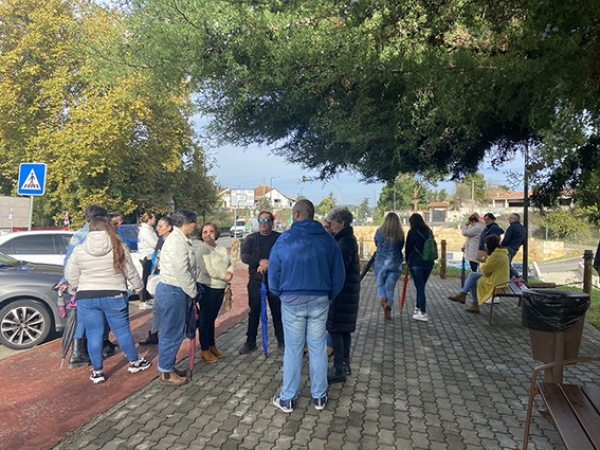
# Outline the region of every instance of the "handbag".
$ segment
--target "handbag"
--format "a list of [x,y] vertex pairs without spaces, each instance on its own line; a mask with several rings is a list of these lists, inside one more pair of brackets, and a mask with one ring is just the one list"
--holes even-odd
[[152,274],[147,278],[146,289],[147,291],[150,295],[155,296],[155,294],[156,288],[160,280],[160,275],[158,274]]
[[231,286],[229,283],[225,289],[223,304],[223,308],[226,312],[232,309],[232,291]]

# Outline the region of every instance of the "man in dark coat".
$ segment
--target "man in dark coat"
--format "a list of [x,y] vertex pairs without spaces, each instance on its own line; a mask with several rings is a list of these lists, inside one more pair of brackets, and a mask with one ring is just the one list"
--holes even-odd
[[512,260],[527,238],[527,232],[524,226],[520,222],[520,215],[516,213],[511,213],[508,219],[510,224],[506,231],[503,239],[500,245],[508,250],[509,254],[510,274],[511,278],[519,275],[517,271],[512,266]]
[[[249,280],[247,287],[249,304],[250,308],[246,343],[239,350],[240,355],[249,353],[257,348],[256,340],[260,317],[260,293],[261,283],[264,282],[268,285],[267,273],[271,249],[281,234],[273,230],[274,217],[270,211],[261,211],[258,216],[258,232],[250,234],[243,242],[241,250],[241,258],[244,263],[248,264]],[[284,347],[284,335],[281,316],[281,302],[278,296],[268,291],[267,298],[271,313],[274,330],[279,349],[283,351]]]
[[328,214],[327,218],[331,223],[331,228],[342,254],[346,275],[344,284],[341,293],[330,302],[327,324],[327,330],[330,334],[333,348],[334,362],[328,371],[328,384],[346,381],[346,376],[351,374],[350,365],[350,355],[351,333],[355,331],[360,297],[360,261],[357,241],[351,226],[353,216],[347,207],[337,207]]

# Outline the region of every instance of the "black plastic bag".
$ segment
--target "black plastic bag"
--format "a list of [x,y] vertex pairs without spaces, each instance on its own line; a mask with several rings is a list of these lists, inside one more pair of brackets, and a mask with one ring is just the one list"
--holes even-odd
[[561,332],[566,330],[584,316],[590,304],[590,298],[589,294],[573,291],[553,289],[528,289],[523,291],[522,321],[522,325],[530,329],[541,331],[554,332]]

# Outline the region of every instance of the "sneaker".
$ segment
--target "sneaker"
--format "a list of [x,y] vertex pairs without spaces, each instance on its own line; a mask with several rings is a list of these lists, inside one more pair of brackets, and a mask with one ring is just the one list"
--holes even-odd
[[325,396],[323,397],[318,399],[314,398],[313,401],[314,405],[316,410],[322,410],[325,408],[328,398],[329,397]]
[[103,371],[92,371],[92,373],[90,376],[90,380],[95,384],[105,382],[105,377]]
[[423,313],[419,312],[418,314],[413,315],[413,319],[417,320],[418,321],[428,322],[428,317],[427,313]]
[[147,369],[151,366],[152,363],[142,358],[138,360],[133,362],[130,362],[128,370],[129,373],[137,373],[141,371],[143,371]]
[[256,343],[250,343],[246,342],[239,350],[239,353],[242,354],[247,354],[255,350],[257,347]]
[[144,302],[144,308],[152,310],[154,305],[154,302],[151,300]]
[[490,299],[485,302],[485,304],[489,305],[490,304],[499,304],[500,302],[499,298],[497,297],[492,298],[494,299]]
[[279,395],[276,395],[273,399],[273,404],[284,412],[289,413],[293,412],[294,404],[294,403],[293,399],[287,400],[281,400]]
[[420,309],[416,307],[414,309],[413,316],[416,315],[420,314]]

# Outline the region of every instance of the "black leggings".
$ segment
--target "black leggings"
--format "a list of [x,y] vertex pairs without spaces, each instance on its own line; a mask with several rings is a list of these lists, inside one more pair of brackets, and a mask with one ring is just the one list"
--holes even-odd
[[222,304],[224,295],[225,288],[219,289],[214,289],[202,284],[203,291],[200,297],[199,304],[200,308],[199,327],[200,342],[201,350],[208,350],[210,347],[215,345],[215,322]]
[[349,362],[350,354],[351,337],[351,333],[347,332],[337,333],[330,333],[332,343],[334,359],[334,367],[339,368],[343,367],[343,361]]
[[477,272],[478,268],[478,262],[474,261],[469,261],[470,267],[472,272]]
[[145,259],[140,261],[142,265],[142,281],[144,285],[143,289],[139,292],[140,301],[144,302],[150,299],[151,296],[146,289],[147,282],[151,271],[152,265],[152,258],[143,258]]

